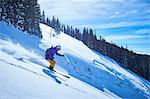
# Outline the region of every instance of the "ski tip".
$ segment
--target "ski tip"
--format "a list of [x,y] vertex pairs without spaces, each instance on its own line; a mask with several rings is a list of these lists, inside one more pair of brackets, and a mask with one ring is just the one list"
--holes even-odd
[[65,76],[67,78],[71,78],[69,76]]

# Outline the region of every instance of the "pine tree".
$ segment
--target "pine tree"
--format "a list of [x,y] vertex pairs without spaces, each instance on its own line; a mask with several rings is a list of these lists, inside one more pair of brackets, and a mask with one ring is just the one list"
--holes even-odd
[[6,3],[7,3],[6,7],[7,17],[7,22],[13,24],[14,24],[14,4],[12,0],[8,1],[10,0],[7,0]]
[[60,25],[60,29],[63,33],[64,32],[65,26],[66,25],[62,24]]
[[64,24],[63,31],[63,32],[67,34],[66,31],[66,26]]
[[6,22],[7,23],[8,23],[7,18],[8,20],[7,14],[7,10],[8,6],[6,0],[2,0],[0,3],[2,12],[1,13],[1,17],[2,19],[1,20]]
[[25,9],[26,7],[25,12],[25,30],[29,32],[30,34],[39,36],[40,38],[41,36],[41,32],[39,27],[40,17],[40,7],[38,3],[37,4],[37,0],[25,0],[25,5],[26,5]]
[[48,23],[45,21],[45,14],[44,9],[41,16],[40,22],[44,24],[44,23]]
[[52,20],[52,28],[54,28],[55,30],[56,26],[56,19],[53,15]]
[[74,37],[75,39],[75,32],[72,26],[71,27],[70,32],[70,36]]
[[97,44],[96,46],[97,39],[96,32],[93,36],[93,49],[96,50],[96,48]]
[[71,29],[70,29],[69,25],[67,25],[66,32],[66,34],[70,35],[70,33]]
[[92,50],[94,47],[94,38],[93,31],[94,30],[90,29],[88,37],[88,45]]
[[23,30],[24,31],[25,30],[24,26],[25,22],[25,14],[24,10],[25,8],[24,1],[22,0],[17,1],[19,2],[15,2],[14,9],[14,13],[16,18],[15,19],[15,26],[19,29]]
[[51,22],[50,22],[49,18],[47,18],[45,24],[49,26],[51,26]]
[[1,1],[0,4],[0,21],[2,21],[2,13],[3,1]]
[[84,28],[82,38],[83,43],[87,45],[88,41],[88,32],[86,28]]
[[55,26],[55,28],[59,33],[60,31],[60,22],[58,18],[57,18]]

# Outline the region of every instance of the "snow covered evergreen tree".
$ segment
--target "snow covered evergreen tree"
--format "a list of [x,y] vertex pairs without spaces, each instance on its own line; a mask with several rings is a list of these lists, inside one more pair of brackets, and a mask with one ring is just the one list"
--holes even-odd
[[82,39],[83,43],[87,45],[87,32],[85,26],[84,28],[82,36]]
[[[20,0],[16,2],[15,0],[14,13],[16,17],[15,19],[14,17],[15,21],[15,25],[17,28],[22,30],[25,31],[24,27],[25,21],[25,14],[24,10],[25,8],[24,1],[23,0]],[[16,9],[16,10],[15,11],[15,9]]]
[[46,20],[46,23],[45,24],[49,26],[51,26],[51,23],[48,17]]
[[0,3],[0,21],[2,21],[2,3]]
[[1,0],[0,5],[0,21],[4,21],[8,23],[8,24],[12,24],[19,29],[23,31],[26,31],[33,35],[38,35],[36,36],[42,37],[41,34],[39,26],[40,16],[40,7],[37,2],[37,0]]
[[40,37],[41,37],[41,34],[39,26],[40,18],[40,8],[38,2],[37,4],[37,0],[25,0],[26,9],[25,10],[25,30],[29,32],[31,34],[36,35]]
[[89,30],[88,41],[88,45],[92,50],[94,47],[94,39],[93,30],[91,29]]
[[52,20],[52,28],[54,28],[55,30],[56,26],[56,19],[53,15]]
[[6,0],[1,0],[0,4],[1,6],[1,21],[3,21],[7,22],[8,17],[7,16],[7,11],[6,10],[8,7]]
[[[44,9],[41,16],[40,22],[45,24],[46,22],[47,24],[47,19],[45,22],[45,14]],[[48,20],[49,20],[49,19],[48,18]]]

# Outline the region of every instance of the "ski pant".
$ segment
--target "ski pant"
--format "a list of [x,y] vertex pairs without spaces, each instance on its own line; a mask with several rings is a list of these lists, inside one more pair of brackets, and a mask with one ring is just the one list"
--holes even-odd
[[54,69],[52,68],[54,68],[56,63],[55,60],[52,60],[48,59],[48,61],[50,64],[50,68]]

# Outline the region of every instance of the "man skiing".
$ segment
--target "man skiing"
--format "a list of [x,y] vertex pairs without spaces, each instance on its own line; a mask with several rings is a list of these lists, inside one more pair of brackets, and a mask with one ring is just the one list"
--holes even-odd
[[61,46],[59,45],[58,45],[55,47],[52,46],[51,48],[47,49],[45,54],[45,58],[50,64],[50,65],[49,69],[52,70],[54,69],[56,62],[54,59],[54,56],[55,54],[61,56],[65,56],[63,54],[59,54],[58,51],[61,50]]

